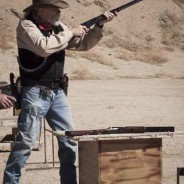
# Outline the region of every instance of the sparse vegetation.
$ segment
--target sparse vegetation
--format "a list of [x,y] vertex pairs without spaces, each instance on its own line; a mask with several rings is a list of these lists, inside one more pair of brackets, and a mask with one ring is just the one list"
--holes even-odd
[[146,35],[145,40],[148,41],[146,42],[150,44],[154,39],[151,35]]
[[110,28],[107,24],[104,28],[103,34],[105,37],[113,35],[114,31],[111,26]]
[[113,62],[110,56],[106,56],[96,53],[92,51],[86,52],[81,52],[71,51],[67,51],[66,54],[69,57],[78,58],[82,58],[87,59],[91,61],[93,61],[99,63],[103,65],[106,65],[114,68],[115,66],[116,68],[114,61]]
[[13,35],[11,34],[1,32],[0,37],[0,49],[5,50],[12,49],[13,47],[12,42],[14,39],[13,40]]
[[101,7],[103,11],[109,9],[110,7],[107,2],[106,0],[94,0],[94,4],[95,4],[100,7]]
[[131,51],[124,50],[121,52],[119,51],[117,55],[117,58],[129,61],[131,60],[135,60],[140,61],[151,64],[159,64],[164,63],[168,61],[168,58],[165,56],[164,51],[160,50],[161,49],[151,48],[140,48],[133,52]]
[[107,2],[106,0],[92,0],[94,1],[86,0],[77,0],[77,2],[82,4],[87,7],[93,4],[95,4],[101,8],[102,8],[102,11],[106,10],[110,8],[110,6]]
[[111,67],[115,67],[114,61],[112,61],[110,57],[101,55],[94,52],[90,52],[92,51],[89,52],[81,53],[80,57],[81,56],[83,58],[93,61],[97,62],[103,65],[106,65]]
[[80,54],[79,52],[67,50],[66,52],[66,56],[74,58],[79,58]]
[[173,0],[173,2],[177,4],[179,7],[184,8],[184,0]]
[[[104,44],[110,48],[114,48],[117,50],[118,50],[117,58],[129,61],[132,60],[136,60],[144,62],[151,64],[157,64],[164,63],[168,61],[168,58],[165,56],[164,51],[161,50],[151,46],[147,46],[140,45],[134,42],[122,39],[114,36],[115,37],[109,38],[106,42],[102,43]],[[146,41],[149,43],[154,39],[149,35],[146,37]]]
[[182,17],[178,17],[175,13],[173,13],[167,10],[160,15],[160,26],[162,30],[162,43],[167,46],[175,46],[181,48],[183,45],[184,39],[184,35],[183,33],[184,29],[183,25],[184,19],[183,21],[184,15]]
[[158,49],[152,48],[150,49],[140,49],[140,51],[136,52],[135,57],[136,61],[137,60],[151,64],[160,64],[164,63],[168,61],[168,59],[165,54],[164,51]]
[[72,72],[73,77],[72,75],[71,80],[87,80],[98,79],[98,77],[91,74],[87,68],[85,66],[81,65],[77,68],[77,69]]

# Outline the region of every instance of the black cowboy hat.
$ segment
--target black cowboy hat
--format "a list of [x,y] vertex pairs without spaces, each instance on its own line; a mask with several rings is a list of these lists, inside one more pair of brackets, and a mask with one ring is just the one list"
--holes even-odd
[[62,0],[32,0],[32,5],[31,5],[23,10],[23,12],[29,12],[29,11],[39,7],[46,6],[44,5],[48,6],[46,5],[53,6],[59,8],[64,9],[69,7],[69,4],[66,2]]

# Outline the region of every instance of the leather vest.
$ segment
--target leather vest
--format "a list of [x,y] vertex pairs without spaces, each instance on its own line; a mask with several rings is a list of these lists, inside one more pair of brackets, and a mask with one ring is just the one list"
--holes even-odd
[[[19,61],[24,68],[29,69],[33,69],[38,67],[43,63],[45,59],[47,60],[45,64],[40,70],[33,72],[27,72],[22,70],[21,67],[19,67],[21,79],[23,84],[28,80],[45,81],[54,81],[62,78],[63,76],[64,69],[65,51],[63,50],[52,54],[46,58],[44,58],[36,54],[31,51],[26,49],[18,48],[19,60]],[[63,31],[63,29],[60,25],[59,27],[53,27],[53,30],[47,30],[40,29],[40,30],[45,37],[49,37],[51,31],[53,31],[57,34],[61,31]],[[30,21],[32,21],[36,24],[33,20]],[[40,28],[37,25],[38,29]]]

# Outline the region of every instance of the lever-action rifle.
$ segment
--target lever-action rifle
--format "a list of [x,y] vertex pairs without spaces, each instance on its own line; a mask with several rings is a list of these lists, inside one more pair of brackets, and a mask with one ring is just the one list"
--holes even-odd
[[[87,21],[81,24],[81,25],[85,26],[89,28],[93,25],[97,23],[97,22],[105,19],[105,16],[103,15],[99,15],[101,16],[98,16]],[[119,12],[133,5],[142,1],[144,0],[134,0],[130,2],[125,4],[110,11],[112,13]]]
[[174,132],[175,130],[175,128],[171,126],[165,127],[153,127],[135,126],[129,126],[125,127],[111,127],[104,129],[88,130],[70,131],[65,131],[64,134],[66,136],[72,137],[75,136],[92,135],[96,135],[113,134],[125,134],[140,133],[144,133],[164,132]]

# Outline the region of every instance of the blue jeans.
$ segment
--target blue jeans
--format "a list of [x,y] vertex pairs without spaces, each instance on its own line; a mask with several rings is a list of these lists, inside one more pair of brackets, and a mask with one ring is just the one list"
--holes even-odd
[[[18,184],[21,173],[21,168],[23,167],[31,153],[32,149],[37,137],[40,125],[41,119],[45,117],[49,125],[54,131],[59,130],[74,130],[73,123],[71,113],[68,104],[66,96],[63,90],[59,88],[49,91],[49,93],[41,93],[41,88],[37,87],[24,87],[22,97],[21,108],[21,112],[18,120],[18,124],[19,134],[16,141],[15,145],[9,157],[4,173],[4,177],[3,184]],[[60,180],[62,184],[76,184],[76,169],[75,165],[77,145],[73,142],[65,138],[58,138],[58,143],[59,147],[58,154],[60,161]]]

